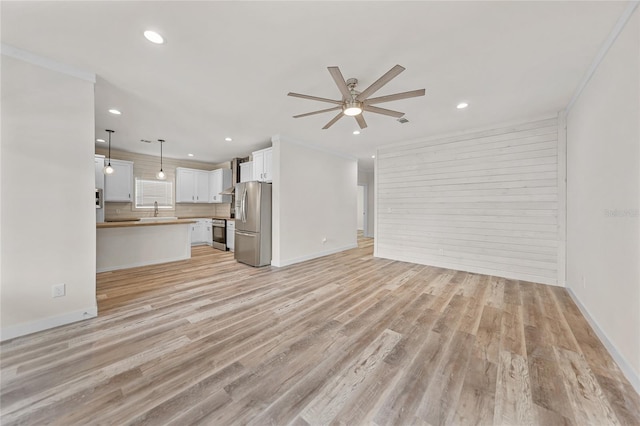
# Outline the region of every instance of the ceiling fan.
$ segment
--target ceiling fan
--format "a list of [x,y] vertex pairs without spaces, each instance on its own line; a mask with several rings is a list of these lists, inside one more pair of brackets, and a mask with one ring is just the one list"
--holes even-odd
[[341,110],[338,114],[323,127],[324,130],[329,128],[345,115],[354,117],[361,129],[368,127],[362,114],[363,111],[401,118],[404,113],[374,106],[376,104],[425,95],[425,89],[421,89],[373,98],[369,97],[406,69],[400,65],[396,65],[362,92],[356,90],[358,80],[354,78],[345,80],[338,66],[328,67],[329,71],[342,95],[342,100],[336,100],[289,92],[288,96],[325,102],[337,105],[338,106],[293,116],[299,118],[321,113]]

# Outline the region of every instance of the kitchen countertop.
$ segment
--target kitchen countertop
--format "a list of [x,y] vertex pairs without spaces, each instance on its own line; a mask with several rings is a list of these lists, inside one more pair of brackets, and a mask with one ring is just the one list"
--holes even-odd
[[192,219],[178,219],[176,220],[171,220],[149,221],[122,221],[112,222],[96,223],[96,228],[100,229],[103,228],[134,227],[141,226],[151,226],[166,225],[185,224],[192,223],[196,222]]

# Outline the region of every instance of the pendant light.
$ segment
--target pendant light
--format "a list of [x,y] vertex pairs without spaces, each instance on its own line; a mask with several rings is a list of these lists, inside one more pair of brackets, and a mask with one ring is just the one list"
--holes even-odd
[[165,141],[166,140],[158,139],[159,144],[160,142],[161,152],[161,165],[160,170],[156,175],[157,179],[161,180],[165,180],[166,179],[166,175],[164,171],[163,170],[163,155],[162,146]]
[[107,175],[109,175],[113,173],[114,172],[114,168],[112,167],[110,163],[111,155],[111,134],[115,132],[112,130],[107,130],[109,129],[105,130],[109,133],[108,142],[108,153],[109,151],[108,158],[109,158],[108,163],[103,169],[103,173]]

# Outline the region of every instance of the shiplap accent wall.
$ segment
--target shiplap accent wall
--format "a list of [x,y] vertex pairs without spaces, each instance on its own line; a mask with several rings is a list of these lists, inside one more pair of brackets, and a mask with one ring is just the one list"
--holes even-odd
[[564,196],[564,166],[559,168],[559,118],[551,118],[508,127],[441,138],[435,138],[379,149],[376,158],[376,255],[380,257],[549,284],[564,285],[559,260],[563,261],[564,228],[559,219],[559,198]]
[[[199,217],[229,217],[231,204],[193,204],[175,203],[175,210],[161,210],[158,216]],[[134,177],[154,179],[160,165],[160,157],[134,153],[111,149],[111,158],[134,162]],[[213,170],[223,168],[230,168],[230,161],[216,164],[196,161],[175,159],[163,157],[163,169],[167,175],[167,179],[173,182],[174,197],[175,201],[175,173],[176,167],[183,167],[204,170]],[[105,220],[146,217],[153,216],[153,210],[133,209],[133,203],[105,202]],[[96,154],[108,156],[108,149],[96,148]]]

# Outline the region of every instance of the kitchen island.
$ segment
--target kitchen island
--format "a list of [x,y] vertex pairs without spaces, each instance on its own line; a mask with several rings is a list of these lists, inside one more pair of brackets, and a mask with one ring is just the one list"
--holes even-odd
[[97,272],[103,272],[148,265],[188,259],[191,257],[191,248],[190,225],[194,220],[186,219],[164,220],[160,219],[156,221],[152,219],[148,221],[125,221],[96,223],[97,241],[96,266]]

